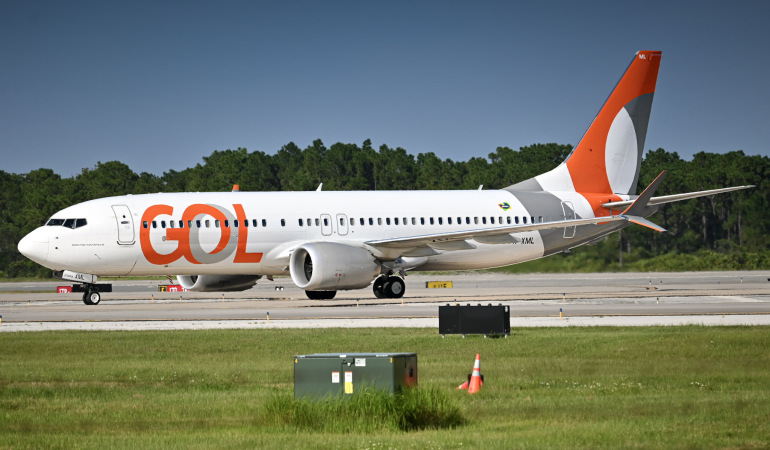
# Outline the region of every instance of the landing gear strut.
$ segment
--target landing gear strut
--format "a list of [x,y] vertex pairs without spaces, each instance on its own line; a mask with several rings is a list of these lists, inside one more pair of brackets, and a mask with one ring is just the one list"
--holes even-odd
[[96,305],[100,303],[101,299],[100,293],[96,285],[88,284],[84,284],[84,289],[83,300],[84,304],[89,305]]
[[402,298],[405,292],[405,284],[402,278],[396,276],[388,275],[379,277],[374,281],[373,288],[374,295],[378,298]]

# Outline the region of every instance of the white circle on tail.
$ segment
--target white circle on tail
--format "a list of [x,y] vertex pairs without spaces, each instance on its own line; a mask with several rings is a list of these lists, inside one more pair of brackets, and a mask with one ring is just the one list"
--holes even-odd
[[613,193],[624,194],[629,194],[635,179],[639,156],[636,132],[633,122],[626,109],[621,108],[612,123],[607,135],[605,150],[605,166],[608,180]]

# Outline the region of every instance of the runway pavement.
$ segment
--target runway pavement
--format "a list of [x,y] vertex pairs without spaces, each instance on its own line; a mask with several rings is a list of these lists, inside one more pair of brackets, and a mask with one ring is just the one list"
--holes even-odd
[[[0,286],[0,331],[79,329],[92,330],[118,330],[229,328],[438,327],[438,305],[503,304],[511,306],[511,326],[621,326],[694,324],[713,325],[770,325],[770,271],[742,272],[579,274],[541,274],[513,275],[474,273],[408,276],[405,299],[376,299],[369,289],[339,292],[335,300],[310,300],[286,278],[262,281],[253,289],[236,293],[158,293],[158,284],[167,284],[166,280],[143,281],[121,280],[113,282],[114,293],[103,293],[101,304],[94,306],[83,305],[80,294],[57,294],[56,287],[64,282],[37,282],[5,283]],[[453,288],[426,289],[426,281],[452,281]]]

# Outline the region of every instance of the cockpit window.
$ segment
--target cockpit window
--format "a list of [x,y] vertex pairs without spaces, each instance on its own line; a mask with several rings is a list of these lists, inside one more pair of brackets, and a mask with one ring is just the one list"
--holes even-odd
[[62,226],[66,228],[76,229],[87,225],[87,221],[85,218],[69,219],[58,219],[52,218],[45,224],[48,226]]

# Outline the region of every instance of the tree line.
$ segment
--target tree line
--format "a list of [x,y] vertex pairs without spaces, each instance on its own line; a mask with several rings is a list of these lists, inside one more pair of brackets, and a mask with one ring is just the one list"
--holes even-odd
[[[414,155],[403,149],[382,145],[376,150],[368,139],[362,145],[337,143],[327,148],[319,139],[303,149],[291,142],[272,155],[242,148],[214,152],[197,165],[179,171],[171,169],[159,176],[144,172],[138,174],[119,161],[101,162],[71,178],[63,178],[50,169],[43,168],[24,174],[0,172],[0,277],[47,276],[50,272],[17,253],[17,242],[28,232],[46,222],[54,212],[76,203],[107,196],[156,192],[211,191],[229,191],[235,183],[244,191],[290,191],[315,190],[321,182],[324,190],[384,190],[453,189],[502,188],[552,169],[564,160],[573,148],[569,145],[537,144],[517,149],[499,147],[486,158],[473,157],[466,161],[443,160],[431,152]],[[602,242],[606,253],[619,246],[622,252],[640,257],[649,257],[671,253],[693,253],[705,249],[722,253],[767,251],[770,243],[770,185],[767,181],[770,170],[770,157],[745,155],[741,150],[724,154],[698,153],[688,162],[674,152],[658,149],[646,153],[642,162],[638,189],[643,189],[664,169],[670,172],[656,196],[740,185],[757,185],[752,189],[665,205],[652,219],[670,232],[657,234],[641,227],[630,227],[623,231],[621,241]]]

